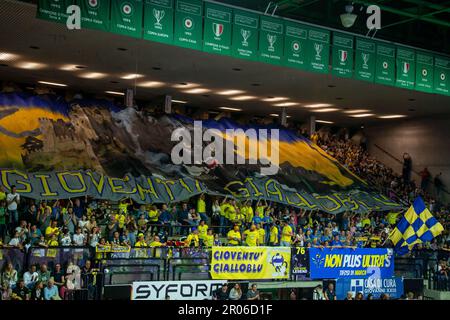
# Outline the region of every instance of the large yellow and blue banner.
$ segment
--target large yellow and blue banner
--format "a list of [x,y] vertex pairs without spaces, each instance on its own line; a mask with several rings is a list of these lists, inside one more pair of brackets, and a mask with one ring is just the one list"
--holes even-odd
[[[273,126],[247,126],[226,118],[202,121],[202,130],[214,129],[231,147],[228,153],[246,158],[244,164],[225,164],[212,169],[205,165],[173,164],[171,154],[176,144],[170,137],[175,130],[182,128],[195,136],[194,119],[179,115],[167,115],[160,117],[151,117],[132,108],[121,109],[112,103],[103,100],[81,99],[66,101],[63,97],[52,94],[0,93],[0,184],[8,191],[13,184],[22,196],[37,199],[63,199],[87,196],[99,199],[114,200],[129,198],[138,203],[173,203],[183,201],[202,193],[232,197],[239,200],[257,200],[262,199],[306,210],[318,210],[335,214],[348,211],[359,213],[401,209],[400,205],[382,195],[311,141],[285,128],[276,127],[279,131],[279,144],[275,151],[279,156],[279,169],[277,174],[266,176],[260,174],[263,164],[252,164],[247,154],[240,154],[239,140],[245,141],[246,151],[258,142],[258,136],[246,135],[246,130],[273,129]],[[226,133],[230,129],[237,133],[237,139],[230,139]]]
[[289,278],[291,255],[291,247],[213,247],[212,250],[211,271],[210,271],[212,279],[233,280],[242,280],[285,279]]
[[394,255],[392,249],[379,248],[375,249],[352,249],[310,248],[310,274],[312,279],[327,279],[350,278],[360,278],[362,279],[371,277],[382,278],[391,278],[394,274]]

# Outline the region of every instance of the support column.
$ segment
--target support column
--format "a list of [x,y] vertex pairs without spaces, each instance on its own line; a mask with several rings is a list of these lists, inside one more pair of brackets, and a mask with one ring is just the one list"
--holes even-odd
[[172,97],[170,95],[166,95],[165,97],[164,108],[164,112],[167,114],[171,114],[172,112]]
[[286,107],[282,107],[281,115],[280,118],[280,122],[282,126],[286,127],[287,125],[287,109]]
[[310,137],[316,132],[316,117],[314,116],[310,116],[308,120],[308,133]]
[[124,103],[126,107],[130,107],[130,108],[134,106],[134,90],[132,89],[127,89],[125,93],[125,101]]

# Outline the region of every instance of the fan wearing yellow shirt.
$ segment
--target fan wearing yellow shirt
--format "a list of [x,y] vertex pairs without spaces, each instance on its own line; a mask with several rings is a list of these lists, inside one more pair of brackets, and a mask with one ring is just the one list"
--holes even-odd
[[227,213],[228,209],[227,211],[229,205],[227,201],[227,198],[224,198],[220,206],[220,218],[219,222],[221,227],[220,230],[220,232],[223,236],[225,233],[226,227],[229,225]]
[[272,224],[272,226],[270,230],[270,236],[269,243],[270,241],[270,246],[278,246],[278,242],[279,242],[278,236],[279,232],[278,227],[276,224]]
[[118,224],[118,228],[122,230],[124,229],[125,225],[126,218],[125,214],[121,213],[115,215],[115,220]]
[[284,220],[282,226],[283,226],[282,230],[281,237],[280,245],[283,246],[287,247],[291,246],[292,239],[293,233],[292,227],[285,221]]
[[211,229],[209,229],[203,243],[205,244],[203,245],[209,248],[213,247],[215,238],[213,234],[213,230]]
[[250,224],[254,216],[254,212],[252,206],[248,204],[247,203],[245,207],[246,209],[246,223],[249,224]]
[[148,209],[148,221],[151,225],[149,228],[150,232],[156,230],[159,216],[160,214],[160,212],[154,204],[153,207],[152,205],[149,211]]
[[256,227],[257,232],[258,230],[258,245],[260,246],[264,246],[265,244],[265,239],[266,233],[264,229],[264,228],[261,227],[261,224],[257,224]]
[[245,243],[246,245],[251,247],[254,246],[258,246],[259,242],[259,232],[254,224],[252,224],[250,228],[244,232],[244,237]]
[[141,233],[138,235],[138,239],[135,244],[135,247],[148,247],[148,245],[145,240],[144,237],[144,235],[145,234]]
[[119,208],[119,213],[122,213],[127,214],[128,212],[128,206],[133,204],[132,200],[130,199],[125,199],[120,201],[118,206]]
[[47,245],[50,247],[55,247],[59,246],[59,243],[56,235],[54,233],[50,240],[48,240]]
[[227,212],[227,216],[230,223],[235,224],[237,221],[237,211],[235,206],[235,202],[233,199],[231,203],[227,208],[226,210]]
[[206,221],[208,217],[207,218],[206,211],[206,207],[205,198],[204,194],[201,194],[197,202],[197,213],[201,216],[199,217],[203,218],[201,219]]
[[235,225],[232,230],[230,230],[227,234],[228,244],[231,246],[236,246],[240,245],[241,241],[241,236],[240,229],[238,225]]
[[209,226],[208,228],[208,226],[205,222],[204,220],[201,220],[199,225],[198,228],[199,239],[203,241],[203,242],[205,241]]
[[57,236],[58,236],[60,231],[59,230],[57,226],[57,221],[53,220],[51,223],[51,225],[46,228],[45,231],[45,239],[49,241],[50,240],[51,240],[54,235]]
[[159,236],[156,235],[152,238],[154,239],[150,242],[149,247],[159,247],[164,246],[160,241],[160,240]]
[[267,203],[264,205],[262,204],[258,201],[256,208],[256,212],[259,217],[263,218],[264,217],[264,213],[266,206],[267,208]]
[[194,228],[193,230],[188,236],[185,242],[185,246],[189,247],[193,246],[195,247],[199,247],[199,230]]

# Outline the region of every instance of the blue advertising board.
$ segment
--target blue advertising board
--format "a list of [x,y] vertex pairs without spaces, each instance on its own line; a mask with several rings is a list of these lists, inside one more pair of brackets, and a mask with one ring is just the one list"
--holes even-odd
[[358,278],[363,279],[371,276],[381,278],[391,278],[394,274],[394,257],[392,249],[352,249],[310,248],[310,277],[313,279],[327,279],[350,278]]
[[348,292],[352,292],[354,298],[357,293],[361,292],[365,300],[369,294],[372,294],[374,299],[379,299],[382,294],[388,294],[391,299],[399,299],[404,293],[403,278],[398,277],[392,278],[384,278],[371,277],[364,279],[357,279],[341,278],[337,280],[336,285],[336,295],[338,300],[344,300]]

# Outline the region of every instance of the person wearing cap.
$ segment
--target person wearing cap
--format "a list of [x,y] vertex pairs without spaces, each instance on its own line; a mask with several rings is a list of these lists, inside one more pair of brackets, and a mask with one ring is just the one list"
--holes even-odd
[[135,247],[148,247],[148,245],[145,241],[143,232],[138,234],[138,239],[135,244]]
[[188,247],[194,246],[195,247],[199,247],[199,232],[197,228],[193,228],[191,233],[188,236],[185,242],[185,245]]

